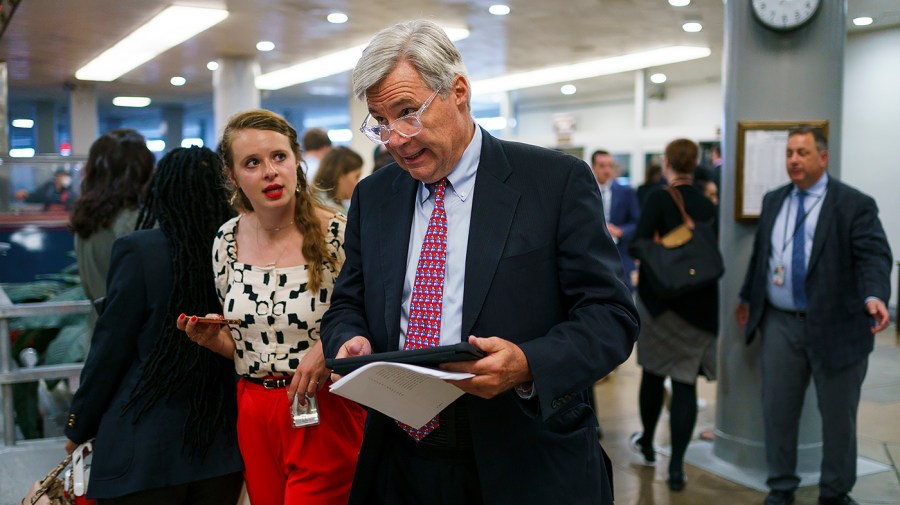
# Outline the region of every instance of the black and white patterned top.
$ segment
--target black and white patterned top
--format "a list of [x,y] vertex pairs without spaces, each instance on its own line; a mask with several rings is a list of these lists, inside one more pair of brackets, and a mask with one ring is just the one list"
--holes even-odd
[[[288,267],[263,267],[241,263],[237,259],[236,235],[241,215],[223,224],[218,231],[213,247],[213,264],[218,295],[223,304],[223,317],[241,319],[240,325],[229,327],[236,345],[234,358],[236,372],[243,376],[261,377],[293,373],[308,348],[319,339],[319,330],[322,316],[328,308],[337,271],[327,266],[322,286],[318,293],[307,292],[308,265]],[[343,244],[346,220],[342,214],[336,214],[329,220],[326,235],[327,249],[341,264],[344,259]]]

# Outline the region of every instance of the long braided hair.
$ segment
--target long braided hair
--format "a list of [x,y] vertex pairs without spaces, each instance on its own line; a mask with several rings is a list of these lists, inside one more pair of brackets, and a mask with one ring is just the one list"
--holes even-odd
[[174,324],[180,313],[204,315],[221,312],[221,304],[216,293],[211,263],[212,245],[219,226],[234,215],[228,200],[220,157],[208,148],[192,147],[175,149],[162,158],[152,179],[145,202],[140,211],[136,230],[158,227],[170,241],[174,282],[162,333],[125,408],[138,408],[138,417],[158,402],[181,388],[188,388],[189,410],[184,431],[184,447],[187,455],[203,457],[217,434],[223,432],[231,434],[233,440],[236,420],[235,375],[232,362],[190,341]]
[[[316,208],[327,208],[312,191],[299,164],[297,174],[296,202],[294,212],[294,223],[303,236],[302,254],[308,262],[309,282],[309,291],[315,293],[322,287],[325,277],[324,270],[337,271],[341,266],[336,258],[328,252],[320,221],[316,213]],[[248,129],[274,131],[287,137],[292,150],[298,162],[302,159],[296,130],[281,116],[271,111],[260,109],[253,109],[233,115],[225,126],[218,150],[229,176],[228,183],[232,193],[231,200],[238,212],[245,213],[254,211],[250,200],[234,182],[234,162],[232,150],[233,139],[240,131]]]

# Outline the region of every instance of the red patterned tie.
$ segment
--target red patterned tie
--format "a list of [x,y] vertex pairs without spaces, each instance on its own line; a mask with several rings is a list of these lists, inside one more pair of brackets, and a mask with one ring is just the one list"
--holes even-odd
[[[417,265],[415,278],[410,303],[408,323],[404,349],[407,350],[438,346],[440,342],[443,291],[447,246],[447,220],[444,205],[446,179],[442,179],[434,185],[435,206],[430,218]],[[418,442],[438,427],[439,420],[437,415],[419,430],[398,421],[400,427]]]

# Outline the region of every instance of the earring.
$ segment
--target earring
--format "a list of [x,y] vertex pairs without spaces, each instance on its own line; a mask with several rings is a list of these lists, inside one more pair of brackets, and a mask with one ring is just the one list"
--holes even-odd
[[295,195],[300,196],[302,193],[302,188],[300,183],[298,181],[298,183],[295,189]]

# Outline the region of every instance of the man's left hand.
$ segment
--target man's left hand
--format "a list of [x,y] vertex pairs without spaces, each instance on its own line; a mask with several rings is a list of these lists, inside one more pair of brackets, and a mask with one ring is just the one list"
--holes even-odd
[[887,327],[889,323],[889,313],[883,301],[876,299],[870,299],[866,304],[867,311],[874,320],[875,324],[871,329],[873,334],[881,331]]
[[611,223],[607,223],[607,229],[611,236],[619,240],[624,234],[623,230],[619,227]]
[[469,335],[469,343],[485,352],[487,356],[476,361],[462,361],[443,364],[441,368],[448,371],[473,373],[476,377],[455,381],[448,381],[468,393],[487,399],[492,398],[519,385],[533,380],[527,360],[522,350],[516,345],[511,342],[498,337],[489,337],[481,338]]

